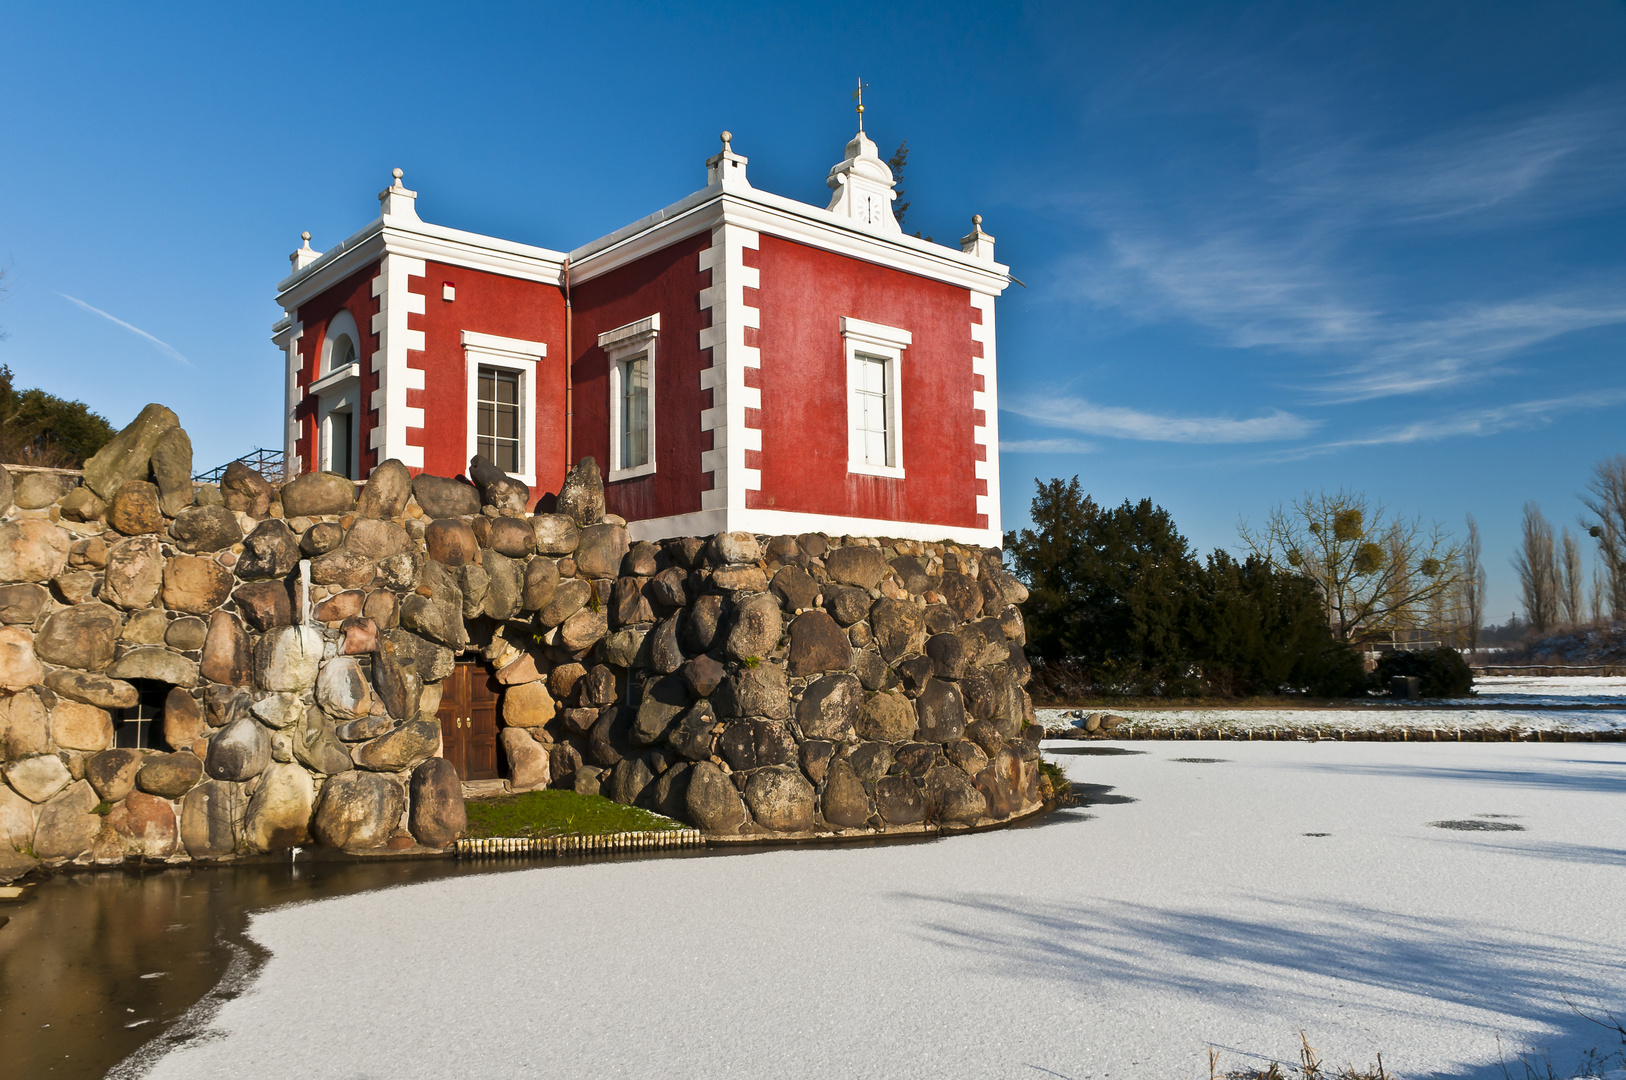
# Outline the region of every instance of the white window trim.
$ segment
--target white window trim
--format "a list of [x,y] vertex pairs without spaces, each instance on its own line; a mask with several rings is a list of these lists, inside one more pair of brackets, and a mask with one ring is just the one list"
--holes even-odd
[[[609,376],[609,468],[605,480],[615,481],[653,474],[657,471],[656,417],[657,413],[656,377],[657,371],[656,346],[660,325],[660,315],[656,314],[598,335],[598,345],[606,352]],[[637,466],[623,467],[621,460],[622,402],[622,363],[644,352],[648,358],[649,461]]]
[[465,354],[465,371],[467,390],[465,466],[478,453],[478,373],[482,366],[517,372],[520,376],[519,461],[523,471],[509,475],[535,488],[536,365],[547,353],[546,343],[465,331],[460,334]]
[[[843,316],[839,321],[846,354],[848,417],[848,473],[901,479],[905,477],[901,423],[901,369],[903,353],[912,343],[911,331]],[[865,462],[863,441],[858,427],[862,414],[859,395],[862,377],[859,355],[881,358],[886,361],[887,425],[890,465],[878,466]]]
[[[334,342],[341,336],[349,338],[354,348],[358,362],[362,355],[363,341],[354,318],[347,309],[342,309],[328,320],[324,332],[318,368],[318,383],[340,373],[332,367],[336,359],[333,354]],[[345,365],[340,371],[345,370],[349,365]]]

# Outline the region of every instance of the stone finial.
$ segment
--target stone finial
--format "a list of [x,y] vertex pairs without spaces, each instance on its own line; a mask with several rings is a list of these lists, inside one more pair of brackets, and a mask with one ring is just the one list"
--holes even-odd
[[386,218],[402,218],[414,221],[420,220],[415,207],[417,192],[404,187],[402,180],[404,174],[402,169],[396,167],[392,172],[393,183],[379,195],[382,216]]
[[302,246],[289,256],[291,265],[294,272],[298,272],[321,257],[322,253],[314,250],[310,245],[311,235],[309,231],[301,232]]
[[994,246],[995,238],[982,230],[982,215],[974,214],[972,220],[972,231],[960,239],[960,245],[962,252],[979,259],[983,259],[991,262],[994,258]]
[[847,145],[845,159],[831,169],[826,184],[836,191],[827,209],[841,217],[850,219],[862,227],[873,232],[901,235],[902,231],[890,204],[897,198],[894,188],[895,179],[889,166],[879,156],[877,146],[861,129]]
[[707,182],[709,187],[720,183],[725,189],[733,187],[750,187],[746,167],[748,158],[732,152],[732,131],[724,130],[720,135],[722,146],[720,151],[707,160],[708,176]]

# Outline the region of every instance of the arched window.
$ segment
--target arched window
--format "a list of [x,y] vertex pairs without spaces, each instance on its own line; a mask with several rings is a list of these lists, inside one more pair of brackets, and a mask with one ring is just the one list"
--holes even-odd
[[317,450],[314,463],[318,469],[332,471],[353,479],[359,479],[360,437],[360,334],[354,316],[342,309],[327,321],[320,353],[320,373],[309,389],[317,398]]
[[360,334],[354,317],[346,310],[340,310],[327,323],[321,353],[319,378],[341,371],[348,365],[357,363],[360,352],[359,348]]

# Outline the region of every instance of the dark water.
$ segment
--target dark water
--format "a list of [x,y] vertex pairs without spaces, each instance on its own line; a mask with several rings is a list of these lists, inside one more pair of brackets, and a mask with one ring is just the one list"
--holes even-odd
[[[173,1038],[186,1039],[200,1016],[176,1025],[195,1005],[204,1012],[237,994],[265,957],[243,934],[252,913],[285,904],[471,873],[499,872],[535,864],[479,865],[447,859],[376,862],[321,862],[205,868],[183,867],[140,871],[62,873],[32,888],[27,902],[0,904],[0,916],[10,919],[0,930],[0,1070],[8,1077],[102,1077],[149,1041],[159,1051]],[[134,1062],[118,1075],[139,1075]]]

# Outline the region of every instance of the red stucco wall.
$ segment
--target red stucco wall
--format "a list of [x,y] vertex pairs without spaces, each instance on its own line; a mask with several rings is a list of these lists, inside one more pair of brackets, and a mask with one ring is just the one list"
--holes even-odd
[[[297,381],[302,392],[319,377],[320,359],[328,322],[341,310],[348,310],[355,322],[361,338],[356,344],[361,372],[361,390],[357,421],[360,428],[361,463],[363,475],[376,465],[376,453],[369,449],[370,437],[377,418],[376,411],[366,407],[378,385],[378,375],[371,371],[371,357],[378,347],[378,335],[372,332],[372,318],[379,310],[378,300],[371,295],[371,283],[378,273],[379,265],[376,261],[298,307],[297,317],[303,327],[298,347],[302,368]],[[299,455],[306,473],[317,469],[316,452],[317,399],[305,395],[296,408],[300,434],[294,452]]]
[[[976,513],[976,497],[987,485],[975,477],[973,387],[971,327],[974,316],[967,290],[763,234],[751,264],[760,268],[758,345],[763,365],[753,382],[762,388],[762,450],[759,460],[746,462],[762,469],[762,490],[747,493],[748,507],[978,528],[987,526],[986,517]],[[843,315],[911,331],[913,344],[904,351],[900,391],[903,480],[847,474],[848,418],[846,358],[839,320]]]
[[[430,262],[424,279],[410,278],[413,289],[425,294],[425,313],[409,316],[409,328],[424,330],[425,351],[408,353],[409,366],[425,370],[425,390],[408,390],[407,405],[425,409],[425,429],[408,431],[408,444],[424,446],[424,473],[452,477],[468,471],[467,368],[461,333],[467,331],[546,343],[547,355],[537,364],[536,415],[531,420],[535,453],[535,497],[557,492],[568,466],[565,447],[565,311],[562,293],[556,286]],[[445,301],[443,285],[453,284],[455,299]]]
[[609,382],[606,356],[596,343],[599,334],[659,313],[661,325],[656,344],[655,383],[656,474],[606,484],[606,508],[632,521],[699,511],[701,491],[710,486],[709,474],[701,474],[701,453],[712,448],[712,433],[700,431],[700,411],[711,406],[711,393],[700,389],[699,372],[710,365],[709,352],[699,350],[699,332],[710,324],[710,312],[699,307],[699,292],[710,285],[710,272],[698,270],[698,253],[710,246],[710,234],[703,232],[573,288],[575,350],[575,456],[593,456],[607,473],[609,462]]

